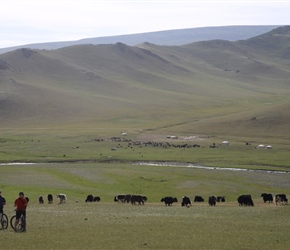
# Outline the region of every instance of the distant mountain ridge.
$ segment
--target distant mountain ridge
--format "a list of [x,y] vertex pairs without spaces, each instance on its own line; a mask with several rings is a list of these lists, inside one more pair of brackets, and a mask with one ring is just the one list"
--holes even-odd
[[290,114],[289,110],[290,78],[289,60],[290,36],[290,26],[279,27],[264,34],[244,40],[235,41],[215,40],[195,42],[180,46],[164,46],[146,42],[133,47],[122,43],[94,45],[90,44],[70,46],[54,50],[39,50],[22,48],[0,55],[0,128],[22,125],[31,127],[52,126],[67,124],[91,124],[101,126],[108,124],[118,124],[151,129],[157,127],[182,128],[182,130],[203,133],[210,131],[229,133],[240,129],[240,133],[267,134],[273,131],[282,136],[289,133]]
[[41,49],[52,50],[74,45],[89,44],[112,44],[120,42],[132,46],[147,42],[159,45],[175,45],[177,46],[199,41],[204,41],[217,39],[233,41],[242,40],[257,36],[279,27],[278,25],[260,25],[246,26],[240,25],[242,26],[232,26],[210,27],[183,29],[161,31],[144,33],[102,37],[81,39],[76,41],[54,42],[30,44],[11,47],[4,48],[0,48],[0,54],[2,54],[17,49],[22,48]]

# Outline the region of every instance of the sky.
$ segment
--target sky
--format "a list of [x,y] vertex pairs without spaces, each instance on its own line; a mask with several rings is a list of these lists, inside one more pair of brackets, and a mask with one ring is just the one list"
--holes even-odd
[[35,43],[55,42],[64,41],[72,41],[87,38],[132,34],[157,31],[191,28],[220,26],[241,25],[290,25],[290,1],[263,1],[259,0],[243,1],[234,0],[228,1],[221,1],[217,0],[209,1],[205,0],[201,1],[191,0],[186,1],[180,0],[175,1],[151,0],[133,0],[129,1],[119,0],[112,1],[108,0],[0,0],[0,48],[10,47]]

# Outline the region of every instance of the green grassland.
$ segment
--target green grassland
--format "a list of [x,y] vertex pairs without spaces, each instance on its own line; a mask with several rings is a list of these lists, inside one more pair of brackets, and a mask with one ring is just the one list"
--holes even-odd
[[[148,131],[140,132],[132,130],[128,132],[127,136],[122,136],[119,130],[95,130],[96,134],[88,130],[83,131],[71,129],[69,131],[65,130],[52,130],[30,131],[16,131],[7,134],[3,133],[0,139],[0,152],[1,162],[5,163],[14,162],[37,162],[41,163],[52,162],[75,162],[79,161],[84,162],[153,162],[170,162],[200,164],[205,166],[224,167],[229,167],[271,170],[278,170],[289,171],[289,138],[270,136],[263,138],[259,137],[218,135],[207,135],[179,133],[175,131],[174,135],[178,136],[178,139],[168,139],[167,135],[172,134],[172,130],[168,131]],[[273,149],[257,149],[258,144],[272,145]],[[169,144],[171,147],[144,145],[149,142],[160,143],[163,145]],[[229,141],[230,145],[220,145],[223,140]],[[191,147],[179,148],[178,145],[187,145]],[[209,148],[215,143],[216,148]],[[192,147],[198,145],[200,147]]]
[[181,165],[169,166],[144,165],[128,163],[88,163],[81,162],[77,163],[48,163],[21,165],[1,165],[1,188],[5,190],[6,196],[11,197],[19,189],[26,189],[32,201],[36,201],[39,195],[43,195],[49,192],[55,194],[63,191],[69,195],[71,200],[85,200],[86,195],[91,193],[102,197],[102,201],[108,202],[113,201],[114,194],[123,193],[136,193],[148,195],[149,202],[158,202],[162,196],[171,194],[177,197],[181,197],[184,195],[208,195],[212,194],[221,195],[226,195],[228,201],[235,201],[237,197],[240,193],[250,193],[259,199],[262,192],[272,192],[277,193],[289,191],[289,174],[245,171],[234,171],[214,169],[198,169]]
[[[288,249],[289,243],[288,233],[290,228],[288,217],[290,207],[272,204],[264,204],[260,196],[262,192],[280,193],[285,192],[289,196],[289,174],[272,174],[259,172],[229,171],[198,169],[184,167],[150,166],[115,163],[63,163],[61,164],[37,164],[22,166],[14,165],[0,166],[1,172],[0,181],[2,190],[7,200],[5,211],[10,218],[13,214],[13,202],[20,189],[31,199],[27,211],[28,224],[26,233],[14,233],[10,227],[6,230],[0,230],[1,236],[1,247],[8,249],[14,249],[20,245],[22,249],[139,249],[147,248],[152,249],[262,249]],[[217,203],[217,207],[208,207],[207,202],[201,203],[195,203],[189,208],[181,207],[180,202],[183,195],[188,195],[192,200],[195,195],[202,195],[205,199],[212,194],[226,196],[226,203]],[[124,204],[113,202],[114,196],[120,193],[137,193],[146,195],[149,200],[143,205]],[[238,195],[252,193],[255,207],[239,207],[236,200]],[[179,202],[168,208],[159,200],[166,195],[171,195],[177,197]],[[38,196],[43,195],[45,199],[49,192],[55,196],[53,204],[38,204]],[[67,203],[59,205],[55,195],[59,192],[67,193],[68,199]],[[97,203],[85,203],[85,199],[88,194],[101,196],[101,201]]]
[[150,204],[143,206],[135,206],[120,204],[79,204],[51,205],[32,205],[27,212],[28,220],[27,233],[15,233],[10,229],[1,231],[1,247],[8,249],[20,248],[25,249],[132,249],[229,249],[289,249],[289,220],[285,219],[289,213],[289,207],[277,207],[273,206],[248,208],[232,206],[222,206],[212,207],[197,205],[187,209],[179,206],[167,207],[155,204]]

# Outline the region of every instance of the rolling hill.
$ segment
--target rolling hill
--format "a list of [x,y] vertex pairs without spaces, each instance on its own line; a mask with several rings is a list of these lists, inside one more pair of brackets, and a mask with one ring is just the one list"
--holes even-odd
[[210,27],[193,28],[189,29],[168,30],[162,31],[143,33],[114,36],[90,38],[87,38],[75,41],[51,42],[46,43],[30,44],[4,48],[0,48],[0,54],[21,48],[40,49],[53,50],[74,45],[93,44],[112,44],[120,42],[132,46],[147,42],[159,45],[182,45],[194,42],[217,39],[227,40],[231,41],[244,40],[270,31],[280,26],[270,25],[254,25],[246,26],[240,25],[242,26],[232,26]]
[[175,131],[191,133],[226,133],[267,135],[272,132],[280,136],[289,135],[290,109],[290,71],[289,67],[290,27],[285,26],[246,40],[232,41],[218,40],[201,41],[178,46],[165,46],[146,42],[135,46],[130,46],[122,43],[95,45],[90,44],[69,46],[55,50],[36,50],[24,48],[8,52],[0,56],[0,124],[2,129],[22,126],[36,128],[68,126],[83,127],[102,127],[113,126],[133,129]]

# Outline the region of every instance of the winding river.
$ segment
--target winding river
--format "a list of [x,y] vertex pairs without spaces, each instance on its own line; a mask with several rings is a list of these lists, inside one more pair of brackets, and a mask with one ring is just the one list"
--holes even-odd
[[[178,167],[183,167],[201,169],[215,170],[228,171],[239,171],[252,172],[256,172],[274,174],[290,174],[290,171],[280,171],[272,170],[252,169],[236,168],[210,167],[199,165],[188,163],[165,162],[164,162],[138,162],[131,164],[134,165],[138,165],[155,166],[159,166]],[[16,163],[0,163],[0,166],[8,166],[25,165],[44,164],[42,163],[32,163],[34,162],[28,163],[22,163],[18,162]],[[56,164],[54,163],[46,163],[49,164]],[[67,162],[63,162],[64,164]]]
[[194,168],[201,169],[215,170],[228,171],[238,171],[253,172],[257,172],[273,174],[290,174],[290,172],[286,171],[265,170],[253,169],[233,168],[212,167],[209,167],[198,165],[187,163],[183,163],[165,162],[161,163],[157,162],[141,162],[139,163],[135,163],[132,165],[138,165],[157,166],[161,166],[180,167]]

